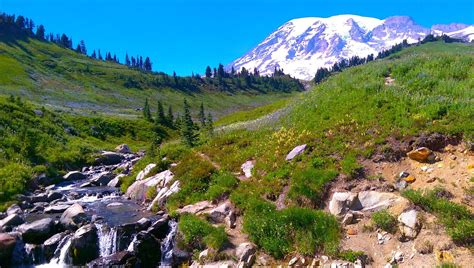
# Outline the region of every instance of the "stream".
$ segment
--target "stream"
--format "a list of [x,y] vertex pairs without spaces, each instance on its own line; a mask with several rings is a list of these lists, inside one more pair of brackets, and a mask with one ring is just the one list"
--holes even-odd
[[[117,169],[126,175],[141,156],[134,154],[120,154],[120,162],[109,165],[103,164],[86,168],[81,171],[78,180],[65,180],[23,197],[16,214],[24,221],[23,225],[2,228],[17,239],[8,267],[57,267],[80,266],[96,267],[118,265],[131,265],[135,267],[168,266],[173,266],[173,251],[177,229],[177,223],[162,212],[157,214],[148,211],[144,205],[132,200],[121,193],[112,180],[116,177]],[[83,213],[72,221],[71,225],[66,224],[66,213],[83,208]],[[78,219],[82,221],[78,224],[74,223]]]

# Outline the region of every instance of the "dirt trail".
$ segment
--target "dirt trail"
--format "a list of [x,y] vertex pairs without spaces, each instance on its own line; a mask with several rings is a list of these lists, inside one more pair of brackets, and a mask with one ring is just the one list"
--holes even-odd
[[212,164],[214,168],[217,168],[215,169],[220,170],[221,168],[221,166],[217,163],[213,161],[210,157],[201,152],[197,152],[200,157],[204,160]]

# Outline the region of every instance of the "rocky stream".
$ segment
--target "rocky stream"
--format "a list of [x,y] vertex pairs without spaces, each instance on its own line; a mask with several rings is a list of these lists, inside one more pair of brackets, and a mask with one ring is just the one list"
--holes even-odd
[[[44,187],[40,187],[33,192],[19,197],[20,203],[9,208],[6,213],[0,214],[0,267],[60,267],[77,266],[100,267],[116,265],[139,267],[172,266],[179,257],[173,252],[175,235],[177,231],[177,223],[162,212],[154,213],[143,204],[148,187],[158,187],[159,193],[154,202],[162,202],[172,193],[166,185],[173,178],[171,172],[166,171],[146,179],[146,173],[151,171],[151,165],[141,172],[126,194],[120,193],[120,177],[129,174],[134,165],[143,155],[131,153],[127,146],[123,146],[118,152],[104,152],[96,161],[96,165],[66,174],[61,182]],[[177,191],[179,184],[175,182],[173,186]]]

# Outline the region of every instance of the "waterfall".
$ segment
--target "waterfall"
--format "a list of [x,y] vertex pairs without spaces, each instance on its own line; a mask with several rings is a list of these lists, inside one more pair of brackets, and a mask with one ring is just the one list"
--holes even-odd
[[49,263],[49,265],[45,265],[45,267],[63,266],[67,264],[69,257],[69,251],[71,244],[72,235],[66,235],[60,242],[54,253],[54,256]]
[[115,228],[109,228],[105,225],[100,224],[96,223],[98,238],[99,241],[100,255],[102,257],[108,256],[113,254],[116,253],[117,249],[117,229]]
[[161,254],[162,252],[160,266],[171,266],[172,262],[174,244],[175,240],[175,236],[177,231],[177,222],[171,219],[168,223],[170,230],[165,239],[162,241],[161,246]]
[[136,233],[133,237],[132,241],[131,242],[127,248],[127,251],[132,252],[134,251],[134,247],[136,242],[137,242],[137,235]]

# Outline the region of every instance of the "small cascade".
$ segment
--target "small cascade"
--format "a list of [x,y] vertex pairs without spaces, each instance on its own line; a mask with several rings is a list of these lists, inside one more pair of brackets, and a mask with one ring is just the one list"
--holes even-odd
[[117,252],[117,229],[115,228],[110,228],[105,225],[98,223],[96,223],[98,238],[99,240],[100,256],[103,257],[111,255]]
[[65,265],[68,263],[69,255],[69,251],[71,244],[72,235],[68,235],[63,238],[60,242],[57,248],[54,253],[55,258],[54,256],[51,260],[49,264],[52,265]]
[[134,250],[135,245],[137,241],[137,235],[136,233],[133,237],[132,241],[131,242],[127,248],[127,251],[133,252]]
[[177,227],[178,225],[176,221],[172,220],[171,219],[168,223],[170,230],[169,232],[161,244],[161,254],[162,252],[160,266],[171,266],[172,264],[173,251],[175,240],[175,236],[177,231]]

